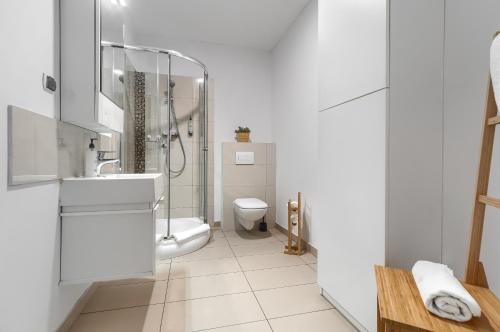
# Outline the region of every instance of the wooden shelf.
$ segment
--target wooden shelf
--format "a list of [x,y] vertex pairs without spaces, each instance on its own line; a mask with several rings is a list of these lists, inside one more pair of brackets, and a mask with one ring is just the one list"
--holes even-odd
[[484,204],[498,208],[500,208],[500,199],[489,197],[484,195],[480,195],[478,199],[479,202]]
[[500,123],[500,116],[496,116],[488,118],[487,123],[487,124],[491,126],[492,125],[496,125]]
[[471,285],[464,284],[464,286],[478,302],[482,310],[482,316],[465,323],[461,323],[441,318],[430,313],[425,307],[422,301],[417,287],[414,281],[412,273],[408,271],[379,266],[375,266],[375,270],[378,292],[379,323],[384,324],[389,331],[430,331],[443,332],[500,331],[500,301],[489,289]]

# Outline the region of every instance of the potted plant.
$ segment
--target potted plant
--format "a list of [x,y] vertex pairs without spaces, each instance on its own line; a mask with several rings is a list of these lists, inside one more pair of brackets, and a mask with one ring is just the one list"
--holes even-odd
[[243,127],[239,126],[235,131],[236,135],[236,138],[237,142],[249,142],[249,138],[251,130],[247,127]]

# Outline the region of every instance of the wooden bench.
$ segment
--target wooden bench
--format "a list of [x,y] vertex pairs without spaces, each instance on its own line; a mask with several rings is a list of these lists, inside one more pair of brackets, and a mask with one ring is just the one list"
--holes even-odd
[[[481,245],[484,226],[485,209],[487,205],[500,209],[500,199],[488,196],[488,186],[490,174],[495,132],[495,127],[500,124],[500,116],[498,112],[494,89],[490,77],[487,90],[480,156],[478,168],[475,199],[474,203],[468,255],[464,286],[480,305],[482,312],[482,316],[465,323],[460,323],[438,317],[432,314],[425,308],[411,272],[402,270],[378,266],[375,267],[378,299],[377,320],[377,328],[379,332],[394,331],[437,331],[441,332],[500,331],[500,301],[488,288],[488,284],[484,267],[480,260]],[[495,38],[500,38],[498,32]]]
[[398,269],[376,266],[375,270],[378,293],[378,313],[377,322],[378,332],[427,331],[451,332],[492,331],[500,331],[500,301],[488,288],[464,284],[465,287],[478,302],[482,310],[482,317],[473,319],[466,323],[460,323],[438,317],[429,312],[424,306],[411,272]]

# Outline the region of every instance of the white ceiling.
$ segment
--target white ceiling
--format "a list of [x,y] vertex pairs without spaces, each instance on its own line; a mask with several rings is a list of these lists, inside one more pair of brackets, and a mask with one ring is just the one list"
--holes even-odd
[[121,11],[124,15],[127,31],[135,35],[162,35],[176,39],[206,42],[254,48],[264,50],[271,50],[277,43],[301,11],[310,0],[125,0],[126,7],[120,8],[116,5],[110,5],[113,10]]

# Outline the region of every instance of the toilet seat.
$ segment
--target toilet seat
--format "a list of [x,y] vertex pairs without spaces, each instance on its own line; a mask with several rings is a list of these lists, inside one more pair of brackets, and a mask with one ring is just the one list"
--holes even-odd
[[259,199],[255,198],[237,198],[239,199],[235,199],[233,203],[239,208],[242,209],[264,209],[268,208],[268,204],[263,201]]

